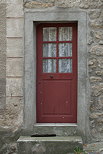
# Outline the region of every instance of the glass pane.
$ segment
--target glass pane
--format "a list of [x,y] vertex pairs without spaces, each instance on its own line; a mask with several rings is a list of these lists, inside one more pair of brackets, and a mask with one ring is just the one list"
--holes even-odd
[[43,60],[43,72],[46,73],[51,73],[49,72],[55,73],[56,71],[56,60],[52,59],[46,59],[48,60]]
[[72,60],[70,59],[59,59],[59,73],[71,73],[72,71]]
[[67,57],[72,56],[72,43],[60,43],[59,46],[59,57]]
[[43,28],[43,41],[56,41],[56,28],[54,27],[51,27],[47,28]]
[[56,44],[50,43],[46,44],[43,44],[43,57],[56,57]]
[[71,41],[72,39],[72,27],[60,27],[59,30],[59,41]]

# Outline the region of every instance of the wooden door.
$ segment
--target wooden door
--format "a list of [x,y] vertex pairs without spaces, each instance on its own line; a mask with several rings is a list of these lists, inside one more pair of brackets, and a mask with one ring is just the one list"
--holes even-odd
[[76,123],[77,121],[77,24],[75,23],[70,24],[66,23],[53,23],[42,24],[44,23],[37,25],[37,122],[40,123]]

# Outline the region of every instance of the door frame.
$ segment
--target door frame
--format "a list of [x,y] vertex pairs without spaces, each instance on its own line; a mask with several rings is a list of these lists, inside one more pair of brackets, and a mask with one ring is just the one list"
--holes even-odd
[[88,134],[89,132],[89,120],[87,110],[88,101],[89,97],[89,92],[87,76],[87,26],[88,22],[87,17],[87,13],[85,12],[76,10],[74,11],[68,9],[58,8],[54,8],[52,11],[48,9],[41,9],[43,10],[33,9],[31,13],[30,10],[25,11],[25,17],[24,38],[24,47],[25,59],[24,80],[24,108],[24,131],[32,131],[33,127],[36,123],[36,25],[37,23],[46,22],[77,22],[78,24],[78,87],[78,91],[77,98],[78,96],[77,105],[77,128],[80,133],[84,135]]

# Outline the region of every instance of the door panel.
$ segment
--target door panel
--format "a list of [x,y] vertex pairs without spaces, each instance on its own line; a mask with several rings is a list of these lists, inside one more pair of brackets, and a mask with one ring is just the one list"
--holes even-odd
[[[44,81],[42,87],[43,85],[43,97],[42,95],[43,99],[42,106],[43,110],[43,114],[48,114],[49,116],[49,114],[53,116],[54,115],[67,115],[71,114],[70,111],[71,111],[70,107],[71,97],[68,96],[71,96],[71,82],[69,81],[64,80],[66,81],[59,80],[57,81],[50,80],[48,81]],[[51,98],[53,98],[53,102],[52,100]]]
[[37,122],[48,123],[75,123],[77,120],[77,24],[69,24],[64,23],[66,24],[57,23],[59,24],[53,23],[55,24],[39,24],[37,27]]

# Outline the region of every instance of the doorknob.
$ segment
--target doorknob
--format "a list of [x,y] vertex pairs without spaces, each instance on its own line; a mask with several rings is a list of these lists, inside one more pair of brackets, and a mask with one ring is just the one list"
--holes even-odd
[[53,75],[50,75],[50,78],[53,78]]

